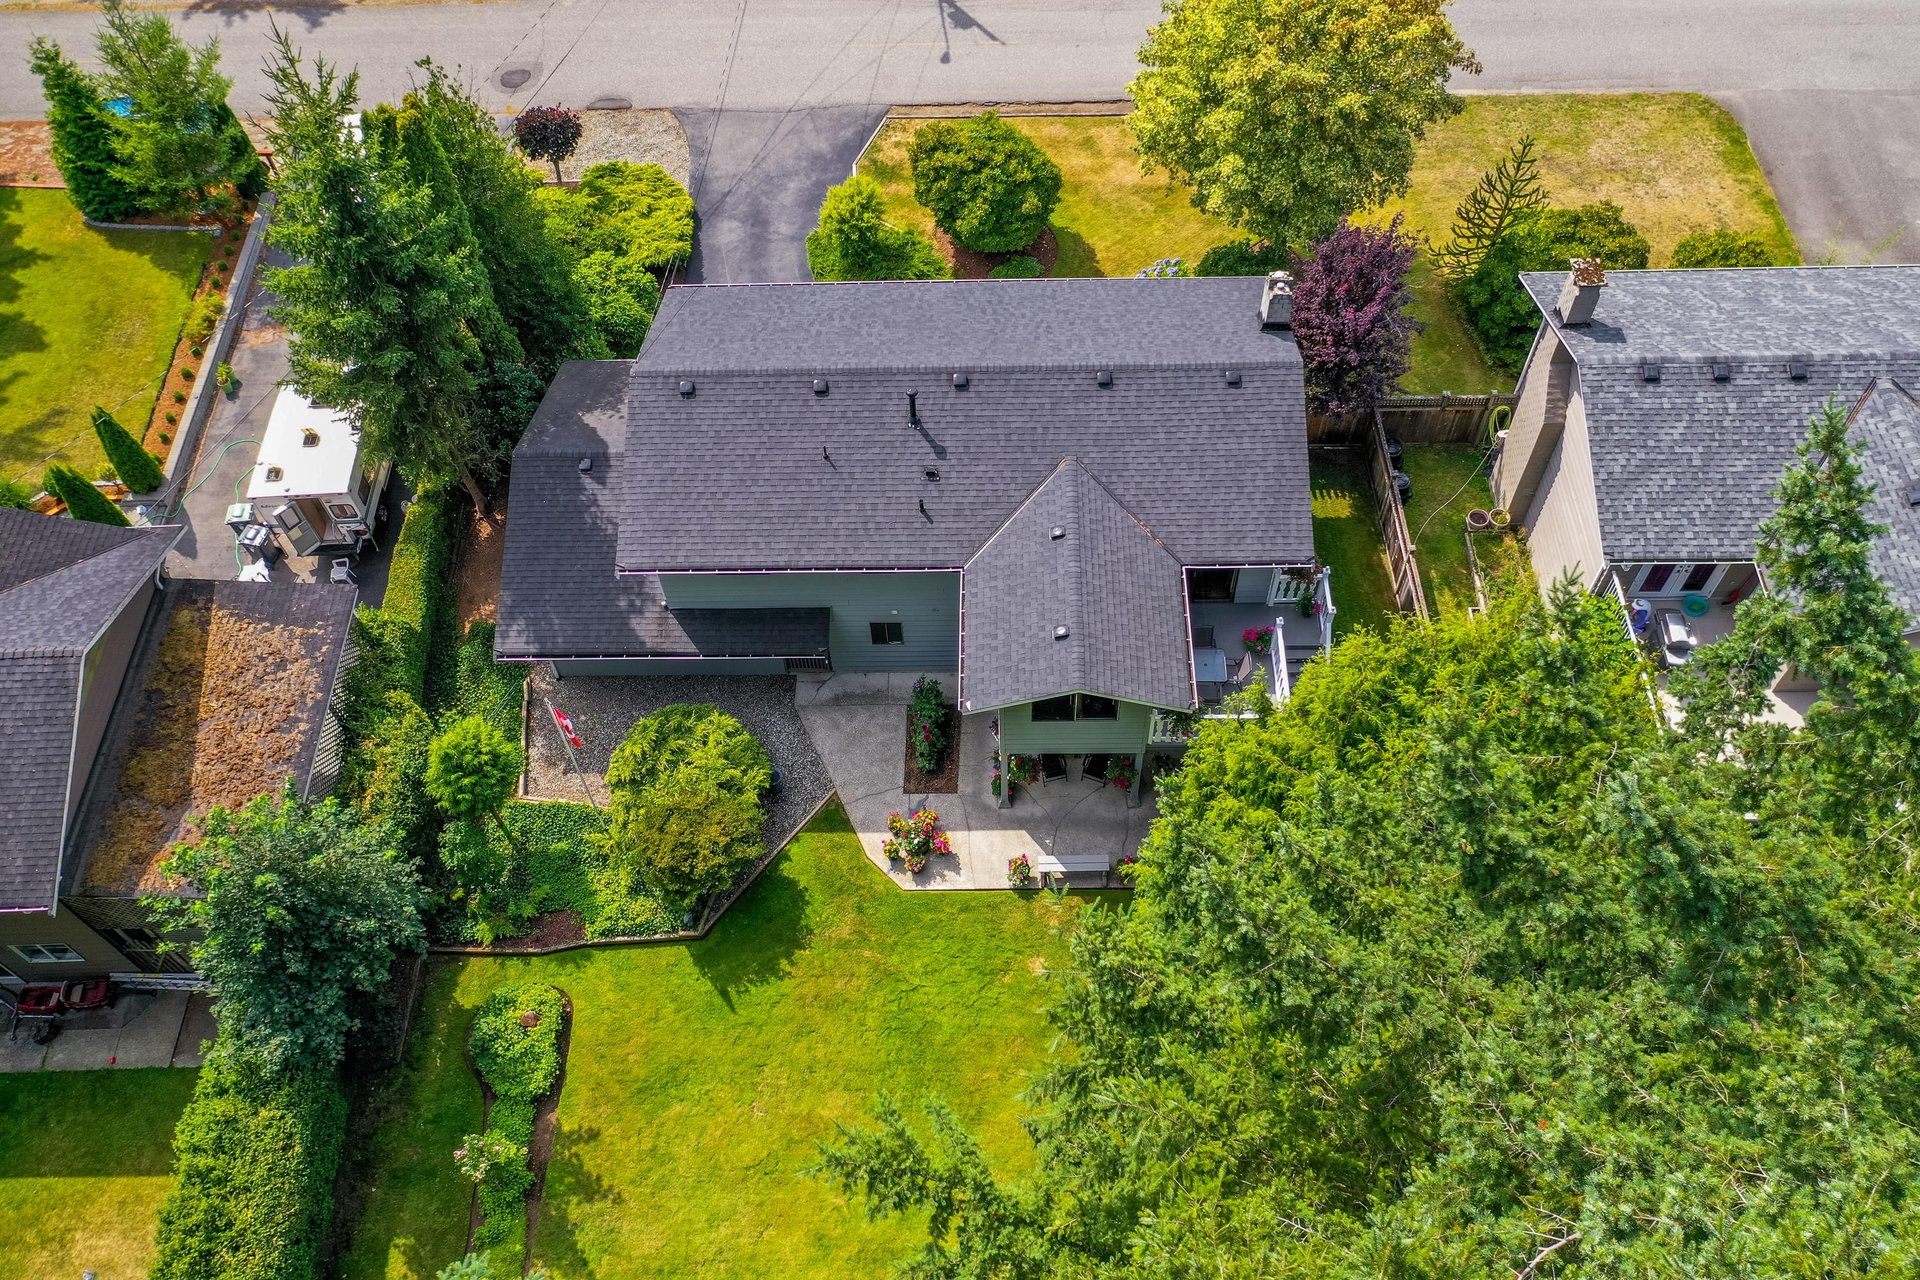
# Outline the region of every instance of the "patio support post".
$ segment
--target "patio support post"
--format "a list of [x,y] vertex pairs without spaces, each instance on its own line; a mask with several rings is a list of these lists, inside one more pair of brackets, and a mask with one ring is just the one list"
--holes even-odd
[[1134,754],[1134,785],[1128,789],[1127,807],[1138,807],[1142,801],[1142,797],[1146,783],[1145,766],[1147,751],[1144,746]]

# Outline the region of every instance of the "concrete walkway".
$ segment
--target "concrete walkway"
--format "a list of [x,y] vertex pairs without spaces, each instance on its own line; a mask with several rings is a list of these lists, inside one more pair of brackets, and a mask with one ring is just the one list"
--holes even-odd
[[14,1039],[0,1039],[0,1073],[46,1070],[78,1070],[200,1066],[203,1060],[202,1045],[214,1038],[215,1028],[209,995],[184,991],[122,992],[109,1009],[65,1017],[56,1036],[46,1045],[32,1043],[29,1026],[23,1023]]
[[[796,697],[801,719],[831,774],[840,799],[870,861],[903,888],[937,890],[1008,888],[1007,861],[1018,855],[1106,853],[1114,862],[1137,850],[1156,812],[1150,795],[1139,807],[1129,807],[1126,792],[1084,778],[1016,790],[1014,805],[1002,810],[990,790],[992,745],[991,713],[963,716],[959,795],[907,794],[902,788],[906,736],[905,708],[916,674],[837,674],[797,678]],[[912,875],[883,856],[889,814],[932,807],[951,840],[955,856],[932,858],[926,870]],[[950,698],[958,683],[951,674],[939,677]]]

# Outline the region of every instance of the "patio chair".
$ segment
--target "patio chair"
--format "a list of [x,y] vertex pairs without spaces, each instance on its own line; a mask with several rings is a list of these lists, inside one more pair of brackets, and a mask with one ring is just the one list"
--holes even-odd
[[1108,754],[1090,754],[1085,757],[1082,773],[1083,779],[1091,779],[1102,782],[1107,780],[1112,756]]
[[1064,756],[1057,754],[1043,753],[1040,758],[1039,780],[1043,787],[1051,781],[1066,781],[1069,776]]
[[1259,668],[1258,658],[1252,653],[1245,653],[1231,676],[1231,686],[1236,692],[1247,687]]
[[346,558],[333,558],[330,562],[329,579],[332,584],[350,584],[357,585],[357,577],[350,559]]
[[1210,625],[1193,627],[1192,642],[1195,648],[1208,648],[1215,647],[1215,628]]

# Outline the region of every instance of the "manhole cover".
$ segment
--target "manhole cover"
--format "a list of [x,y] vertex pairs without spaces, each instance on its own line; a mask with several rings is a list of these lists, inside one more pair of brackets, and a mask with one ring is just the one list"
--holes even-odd
[[521,65],[504,68],[498,73],[497,81],[502,88],[510,90],[520,88],[530,81],[537,70],[537,66]]
[[611,96],[596,99],[587,104],[586,110],[624,110],[631,109],[633,104],[630,99],[623,97]]

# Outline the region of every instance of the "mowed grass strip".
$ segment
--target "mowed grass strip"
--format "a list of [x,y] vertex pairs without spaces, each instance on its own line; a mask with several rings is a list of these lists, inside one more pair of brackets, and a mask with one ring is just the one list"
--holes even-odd
[[1401,462],[1413,485],[1413,494],[1405,512],[1409,534],[1413,538],[1429,609],[1436,615],[1469,609],[1476,602],[1465,541],[1465,519],[1468,511],[1492,507],[1488,478],[1483,468],[1486,451],[1471,445],[1406,445]]
[[0,1084],[0,1277],[78,1277],[90,1269],[101,1280],[143,1280],[153,1255],[156,1210],[173,1186],[171,1145],[174,1126],[193,1092],[197,1071],[161,1068],[32,1073],[6,1076]]
[[1396,612],[1390,576],[1367,481],[1358,451],[1317,450],[1310,466],[1312,523],[1316,552],[1322,563],[1332,568],[1331,591],[1336,610],[1334,632],[1337,639],[1361,626],[1378,626]]
[[366,1208],[342,1272],[352,1280],[426,1280],[463,1247],[469,1194],[450,1157],[462,1136],[480,1128],[480,1096],[463,1054],[472,1016],[489,992],[505,982],[548,980],[571,994],[575,1014],[556,1144],[532,1256],[564,1280],[646,1277],[882,1276],[915,1248],[920,1222],[867,1223],[862,1207],[802,1173],[838,1121],[861,1121],[881,1088],[913,1106],[926,1095],[942,1096],[984,1140],[999,1170],[1016,1174],[1030,1158],[1018,1095],[1048,1052],[1046,968],[1064,961],[1067,933],[1087,899],[1030,893],[904,893],[871,868],[837,805],[829,806],[788,848],[707,939],[699,943],[584,950],[545,958],[473,960],[436,965],[407,1064],[379,1104],[384,1120],[371,1136]]
[[181,331],[191,297],[212,249],[212,236],[203,233],[99,230],[87,226],[61,189],[0,188],[0,476],[36,486],[51,454],[94,479],[106,461],[90,428],[90,410],[96,403],[110,409],[136,433],[144,428]]

